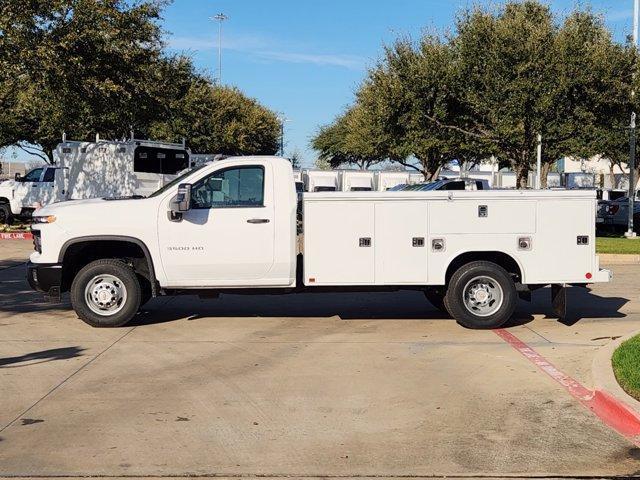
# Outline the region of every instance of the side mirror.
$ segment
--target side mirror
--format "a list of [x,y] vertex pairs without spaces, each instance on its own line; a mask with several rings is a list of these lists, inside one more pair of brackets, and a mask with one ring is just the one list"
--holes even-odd
[[170,219],[173,221],[181,221],[183,212],[190,210],[191,206],[191,194],[192,184],[180,184],[178,188],[178,192],[172,200],[170,204]]
[[15,181],[20,182],[21,180],[21,174],[18,172],[16,172],[14,177]]

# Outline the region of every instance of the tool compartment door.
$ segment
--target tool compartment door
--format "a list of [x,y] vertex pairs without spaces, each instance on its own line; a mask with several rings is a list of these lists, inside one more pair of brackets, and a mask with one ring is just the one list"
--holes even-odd
[[384,285],[427,284],[427,201],[384,201],[375,203],[375,274],[376,284]]
[[323,201],[306,201],[304,207],[304,285],[363,285],[374,284],[375,265],[374,260],[375,241],[374,236],[374,203],[369,201]]

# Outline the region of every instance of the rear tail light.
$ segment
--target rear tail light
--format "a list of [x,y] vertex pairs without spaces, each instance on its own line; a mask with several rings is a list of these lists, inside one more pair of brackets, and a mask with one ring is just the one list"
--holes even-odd
[[606,208],[606,213],[610,215],[615,215],[618,211],[620,207],[618,206],[620,205],[608,205]]

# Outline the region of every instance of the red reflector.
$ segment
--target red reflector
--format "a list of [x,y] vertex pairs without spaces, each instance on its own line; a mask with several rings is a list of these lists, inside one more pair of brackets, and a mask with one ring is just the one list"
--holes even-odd
[[585,277],[587,278],[585,279],[590,279],[592,278],[592,274],[590,273],[586,273]]

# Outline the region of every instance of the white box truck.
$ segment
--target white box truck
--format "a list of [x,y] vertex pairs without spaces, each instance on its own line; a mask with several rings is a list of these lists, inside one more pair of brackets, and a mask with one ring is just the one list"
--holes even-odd
[[92,198],[143,195],[149,195],[176,177],[178,173],[190,167],[190,151],[182,144],[140,140],[112,141],[80,142],[63,140],[56,148],[54,155],[57,165],[37,167],[21,177],[0,183],[0,224],[10,222],[13,217],[29,217],[36,207],[60,201]]
[[429,300],[469,328],[491,328],[500,326],[512,316],[519,295],[526,297],[529,290],[552,284],[554,307],[563,310],[565,286],[609,281],[612,273],[600,268],[595,251],[594,215],[597,201],[592,191],[469,191],[304,193],[302,259],[297,255],[296,194],[290,161],[278,157],[256,157],[232,158],[198,167],[146,198],[113,200],[95,199],[53,204],[35,212],[33,230],[35,248],[27,270],[30,285],[57,300],[62,292],[70,291],[71,302],[78,316],[93,327],[124,326],[152,296],[185,293],[214,295],[220,293],[280,293],[411,289],[425,292]]

